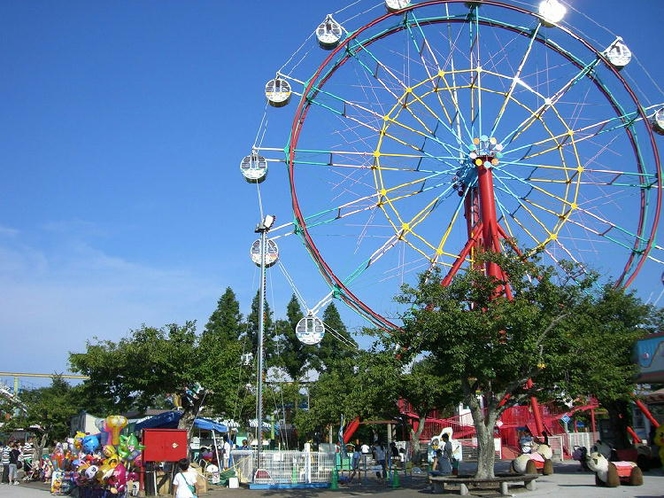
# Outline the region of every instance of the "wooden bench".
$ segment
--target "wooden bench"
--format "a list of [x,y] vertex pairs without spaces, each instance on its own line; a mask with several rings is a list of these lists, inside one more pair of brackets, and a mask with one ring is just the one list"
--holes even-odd
[[469,494],[469,486],[486,489],[489,489],[498,487],[501,495],[506,496],[510,495],[508,487],[518,485],[524,486],[528,490],[536,490],[536,480],[540,474],[500,474],[491,479],[482,479],[471,476],[429,476],[429,482],[433,488],[433,493],[443,493],[451,488],[445,488],[449,485],[458,486],[460,495],[465,496]]

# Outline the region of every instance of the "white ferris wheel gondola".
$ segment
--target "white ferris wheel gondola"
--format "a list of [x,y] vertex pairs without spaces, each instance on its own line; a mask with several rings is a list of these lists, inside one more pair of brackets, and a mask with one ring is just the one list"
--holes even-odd
[[310,313],[301,319],[296,326],[296,335],[299,341],[307,345],[315,345],[321,342],[325,333],[325,327],[323,321],[319,318]]
[[264,181],[267,175],[268,165],[266,158],[253,151],[251,154],[244,157],[240,164],[240,169],[242,174],[247,181],[251,183],[260,183]]
[[661,135],[664,135],[664,106],[656,111],[652,117],[651,122],[652,127],[655,132]]
[[617,39],[608,47],[604,53],[610,64],[619,70],[625,67],[632,60],[632,53],[621,37],[617,37]]
[[328,14],[323,22],[318,27],[316,30],[316,36],[320,46],[324,49],[330,50],[336,47],[339,43],[343,35],[343,30],[340,24],[334,20],[330,14]]
[[275,107],[281,107],[287,105],[290,100],[292,93],[291,85],[287,80],[282,77],[278,76],[277,77],[268,81],[265,87],[265,94],[268,100],[269,104]]
[[[277,244],[273,240],[269,239],[266,242],[266,247],[264,259],[265,268],[269,268],[277,262],[279,258],[279,252]],[[257,239],[252,244],[250,251],[251,260],[260,268],[262,259],[261,256],[261,240]]]
[[410,0],[385,0],[386,9],[390,12],[395,12],[404,9],[410,5]]

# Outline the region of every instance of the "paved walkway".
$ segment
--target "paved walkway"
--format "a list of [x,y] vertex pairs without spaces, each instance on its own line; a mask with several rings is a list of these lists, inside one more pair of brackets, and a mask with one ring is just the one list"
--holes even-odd
[[[512,496],[521,496],[525,498],[547,497],[574,498],[611,498],[615,497],[658,498],[664,497],[664,473],[661,468],[645,473],[644,485],[639,487],[622,486],[615,488],[601,488],[595,486],[593,473],[578,472],[578,462],[554,464],[555,474],[538,477],[536,490],[528,491],[523,488],[511,488]],[[246,488],[232,489],[213,485],[207,493],[199,496],[210,498],[317,498],[383,496],[391,498],[422,498],[431,494],[425,475],[401,478],[401,487],[395,489],[388,485],[380,484],[372,477],[361,483],[355,483],[348,486],[340,486],[338,490],[322,489],[270,490],[250,490]],[[30,483],[17,486],[0,485],[0,497],[25,498],[44,498],[50,496],[49,487],[42,483]],[[500,497],[498,491],[471,491],[471,496],[490,497]],[[509,462],[499,462],[496,467],[496,472],[506,472]],[[472,464],[465,464],[460,468],[461,473],[472,473]],[[454,496],[453,492],[445,495]]]

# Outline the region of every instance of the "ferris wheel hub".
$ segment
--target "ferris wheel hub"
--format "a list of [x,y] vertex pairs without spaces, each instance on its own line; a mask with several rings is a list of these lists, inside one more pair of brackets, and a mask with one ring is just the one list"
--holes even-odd
[[485,135],[473,138],[473,143],[470,147],[471,151],[468,156],[474,166],[483,166],[489,168],[497,166],[499,164],[499,160],[502,156],[503,145],[499,143],[495,137],[489,137]]

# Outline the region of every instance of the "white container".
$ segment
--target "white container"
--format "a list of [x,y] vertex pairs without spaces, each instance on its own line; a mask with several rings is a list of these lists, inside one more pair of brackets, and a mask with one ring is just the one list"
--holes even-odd
[[231,488],[239,488],[239,479],[236,477],[230,477],[228,480],[228,487]]

